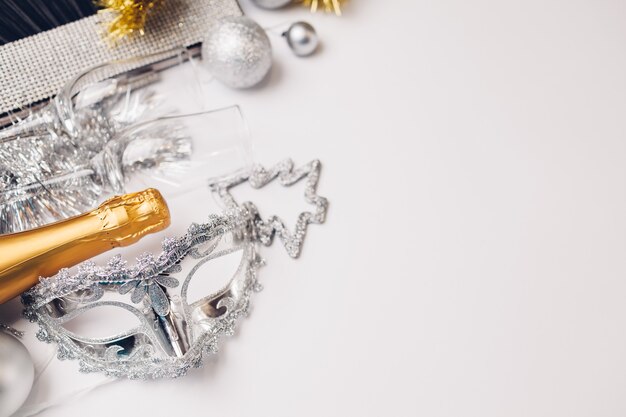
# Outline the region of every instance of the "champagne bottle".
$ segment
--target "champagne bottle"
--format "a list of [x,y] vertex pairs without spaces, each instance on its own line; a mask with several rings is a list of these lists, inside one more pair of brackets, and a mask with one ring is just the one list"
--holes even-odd
[[39,277],[54,275],[62,268],[72,266],[116,247],[132,245],[146,235],[163,230],[170,225],[169,208],[159,191],[155,189],[148,189],[143,191],[114,197],[106,201],[94,210],[77,216],[32,230],[0,236],[0,303],[4,303],[38,283]]

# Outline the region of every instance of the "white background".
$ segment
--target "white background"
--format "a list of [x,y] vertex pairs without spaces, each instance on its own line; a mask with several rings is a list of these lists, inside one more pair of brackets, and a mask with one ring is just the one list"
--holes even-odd
[[[626,2],[619,0],[395,0],[352,0],[343,18],[309,14],[298,7],[278,12],[260,11],[247,0],[241,7],[265,27],[304,18],[315,25],[324,44],[318,54],[307,59],[296,59],[278,36],[273,38],[276,68],[264,86],[247,91],[233,91],[213,83],[214,106],[239,103],[247,117],[255,143],[257,161],[270,164],[290,155],[299,164],[318,157],[324,164],[319,190],[331,203],[327,224],[311,227],[301,258],[293,262],[277,244],[263,252],[269,264],[259,274],[266,289],[255,297],[253,313],[207,366],[178,381],[116,382],[43,414],[47,417],[134,415],[177,416],[564,416],[626,416],[626,164]],[[301,189],[287,192],[299,201]]]

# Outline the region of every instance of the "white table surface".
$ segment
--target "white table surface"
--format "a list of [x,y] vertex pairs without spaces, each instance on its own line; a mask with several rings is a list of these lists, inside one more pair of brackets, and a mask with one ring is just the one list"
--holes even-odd
[[[315,25],[324,44],[319,54],[307,59],[294,58],[279,37],[274,37],[275,69],[265,86],[247,91],[233,91],[214,83],[211,90],[214,105],[241,104],[256,144],[256,159],[268,165],[290,155],[299,164],[318,157],[324,164],[319,192],[331,201],[327,225],[311,226],[301,259],[292,261],[277,244],[262,251],[269,264],[259,274],[266,289],[255,297],[252,314],[205,367],[180,380],[148,382],[122,381],[100,387],[89,394],[43,413],[44,417],[153,415],[158,416],[547,416],[626,416],[626,133],[626,2],[619,0],[437,0],[352,0],[342,18],[310,14],[299,8],[275,12],[260,11],[246,0],[241,7],[264,26],[305,18]],[[77,364],[69,364],[66,379],[76,375]],[[299,189],[288,194],[299,199]]]

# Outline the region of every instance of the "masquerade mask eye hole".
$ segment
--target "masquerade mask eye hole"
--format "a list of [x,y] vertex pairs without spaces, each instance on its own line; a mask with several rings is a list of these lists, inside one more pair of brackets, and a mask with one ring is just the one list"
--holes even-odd
[[82,338],[93,339],[107,338],[127,332],[139,326],[140,322],[138,318],[128,310],[112,305],[98,305],[81,312],[77,312],[67,321],[62,324],[65,329]]
[[190,305],[209,296],[217,293],[223,290],[230,282],[237,272],[242,261],[243,249],[239,249],[233,252],[213,258],[209,257],[196,261],[195,265],[189,273],[189,282],[187,290],[187,303]]

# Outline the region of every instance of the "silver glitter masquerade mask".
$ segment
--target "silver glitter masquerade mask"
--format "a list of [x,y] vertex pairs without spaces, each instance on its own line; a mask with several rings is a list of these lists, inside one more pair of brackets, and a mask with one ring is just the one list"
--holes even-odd
[[[164,240],[160,255],[148,254],[140,257],[135,265],[130,266],[118,256],[102,268],[89,261],[78,266],[78,273],[72,274],[66,269],[47,279],[22,296],[26,317],[40,325],[38,339],[58,344],[58,358],[78,360],[82,372],[103,372],[110,376],[146,379],[184,376],[190,368],[200,366],[204,356],[216,352],[221,336],[232,334],[239,319],[247,313],[252,293],[260,289],[256,274],[263,262],[258,252],[258,243],[269,245],[276,235],[280,238],[290,256],[299,257],[308,224],[324,222],[328,204],[326,199],[317,195],[316,191],[321,165],[317,159],[296,170],[288,159],[269,170],[259,166],[210,183],[210,188],[226,205],[224,214],[210,216],[207,223],[191,225],[184,236]],[[252,202],[238,204],[229,192],[232,187],[247,181],[253,188],[261,188],[275,179],[286,187],[304,179],[306,183],[305,200],[314,206],[314,211],[299,214],[294,232],[289,231],[280,218],[274,216],[264,219]],[[101,338],[85,337],[68,330],[65,326],[72,319],[105,306],[121,309],[131,313],[139,324],[124,332]],[[188,290],[192,280],[209,278],[201,275],[201,267],[208,262],[234,252],[242,256],[236,272],[224,287],[193,302],[189,299]]]

